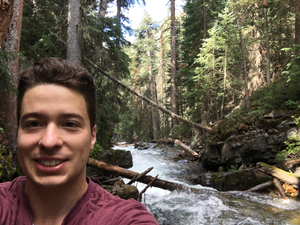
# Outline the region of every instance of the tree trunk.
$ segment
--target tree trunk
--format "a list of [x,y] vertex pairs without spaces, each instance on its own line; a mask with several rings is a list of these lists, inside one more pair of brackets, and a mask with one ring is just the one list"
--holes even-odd
[[268,23],[267,13],[268,9],[266,5],[264,8],[264,14],[265,26],[265,30],[266,46],[266,59],[267,65],[265,66],[267,66],[266,70],[267,74],[267,85],[270,86],[271,84],[270,66],[270,57],[269,40]]
[[[176,38],[175,19],[175,0],[171,0],[171,112],[175,114],[178,114],[178,109],[177,105],[176,92],[177,92],[176,87],[175,80],[176,82]],[[179,123],[175,117],[172,117],[172,124],[173,126],[177,124]]]
[[103,37],[104,27],[104,20],[107,8],[107,0],[101,0],[99,4],[98,21],[99,28],[100,32],[99,37],[99,42],[94,44],[97,50],[97,54],[99,54],[99,58],[103,57],[105,56],[102,56]]
[[248,77],[247,64],[245,56],[244,49],[243,38],[241,28],[239,17],[237,16],[236,20],[237,22],[239,34],[240,44],[240,50],[242,57],[243,64],[244,76],[244,85],[245,99],[247,110],[250,110],[251,105],[250,100],[248,84]]
[[178,120],[195,127],[203,131],[207,132],[211,132],[211,128],[209,127],[203,126],[199,124],[189,121],[160,106],[154,102],[142,95],[138,93],[124,84],[114,77],[110,75],[98,66],[96,65],[86,58],[84,59],[95,69],[113,81],[129,91],[137,96],[146,102],[154,106],[155,107],[173,118],[174,117]]
[[67,59],[76,64],[81,65],[81,57],[82,59],[81,52],[82,29],[81,19],[80,6],[80,0],[68,0],[68,25],[67,46]]
[[[151,99],[152,101],[157,103],[156,101],[155,90],[155,86],[152,71],[152,55],[150,51],[148,49],[147,54],[147,55],[150,61],[148,69],[148,75],[150,91],[151,95]],[[155,107],[154,107],[151,105],[151,106],[152,126],[153,130],[152,134],[154,139],[157,139],[158,135],[158,116]],[[147,32],[147,39],[151,38],[150,37],[149,31],[145,31]]]
[[206,0],[204,0],[203,3],[203,39],[206,39],[207,30],[206,25]]
[[119,45],[121,32],[121,0],[117,0],[117,25],[119,26],[117,34],[117,45]]
[[[160,47],[161,45],[160,52],[160,61],[159,74],[160,80],[159,84],[160,84],[157,90],[159,91],[158,94],[158,102],[161,104],[159,105],[165,106],[166,104],[166,99],[167,99],[165,94],[166,92],[166,87],[165,68],[165,40],[164,31],[161,31],[160,38]],[[161,118],[162,118],[163,121],[162,124],[164,127],[169,127],[169,121],[167,116],[163,113]]]
[[[121,11],[122,7],[121,5],[122,1],[121,0],[117,0],[117,24],[118,28],[117,29],[116,40],[116,44],[117,48],[120,48],[120,44],[121,28]],[[117,85],[113,87],[115,91],[114,92],[112,98],[113,105],[112,106],[113,109],[116,113],[118,110],[118,105],[119,92],[118,85]],[[113,137],[115,129],[115,121],[110,121],[110,128],[111,137]],[[114,75],[117,80],[119,79],[119,74],[117,70]]]
[[296,188],[299,189],[300,185],[300,177],[296,175],[285,171],[273,166],[267,164],[262,162],[258,162],[257,165],[263,171],[285,182],[290,184]]
[[224,61],[225,59],[224,64],[224,71],[223,86],[223,92],[222,99],[221,108],[220,117],[223,118],[224,109],[225,99],[226,86],[227,72],[227,47],[225,47],[225,56]]
[[[99,7],[99,11],[98,15],[99,19],[99,27],[101,31],[102,34],[104,27],[104,21],[101,19],[105,18],[107,7],[107,0],[100,0]],[[102,39],[101,40],[102,42]]]
[[[23,0],[13,0],[9,1],[0,1],[0,48],[7,52],[19,52],[20,47],[21,31],[22,20],[23,4]],[[10,150],[14,156],[16,152],[16,137],[17,127],[16,108],[17,102],[15,93],[10,92],[6,91],[0,90],[0,117],[3,121],[3,123],[9,142]],[[16,60],[8,61],[8,65],[9,77],[8,79],[13,87],[17,87],[18,71],[18,66],[19,62],[17,57]]]
[[[300,43],[300,1],[298,0],[296,0],[296,8],[295,23],[295,44],[299,45]],[[300,52],[296,52],[297,55],[300,55]]]

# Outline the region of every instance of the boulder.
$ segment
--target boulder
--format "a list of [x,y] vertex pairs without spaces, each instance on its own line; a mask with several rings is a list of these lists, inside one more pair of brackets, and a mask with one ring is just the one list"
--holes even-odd
[[300,129],[293,124],[290,124],[290,121],[283,121],[275,128],[270,126],[267,130],[260,129],[253,131],[248,131],[247,133],[240,135],[232,135],[224,141],[220,141],[216,143],[209,143],[207,147],[202,155],[203,156],[202,161],[204,166],[209,170],[217,171],[220,166],[224,166],[228,167],[231,165],[237,165],[239,166],[243,164],[249,165],[261,161],[270,164],[274,164],[276,155],[280,151],[282,151],[285,147],[284,142],[288,140],[288,137],[296,135],[300,136]]
[[245,170],[233,172],[219,173],[205,173],[198,176],[194,181],[194,183],[214,188],[219,191],[228,191],[235,190],[244,191],[253,187],[259,184],[269,181],[273,179],[271,176],[269,176],[257,169],[252,169],[248,170]]
[[100,151],[96,158],[98,160],[105,162],[109,164],[115,165],[124,168],[131,168],[133,165],[132,156],[130,151],[122,150],[102,150],[104,151]]
[[144,142],[136,142],[134,146],[134,148],[137,148],[139,150],[145,150],[150,148],[154,146],[149,145],[151,144],[150,143]]
[[139,193],[139,192],[136,186],[124,184],[123,180],[121,180],[117,182],[112,186],[106,185],[102,185],[102,187],[112,194],[115,195],[116,195],[121,198],[126,200],[132,198],[136,200],[138,199]]

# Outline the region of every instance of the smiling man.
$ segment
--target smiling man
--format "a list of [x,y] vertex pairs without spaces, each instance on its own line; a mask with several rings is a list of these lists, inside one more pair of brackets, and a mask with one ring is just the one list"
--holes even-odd
[[101,225],[158,224],[154,218],[141,203],[132,200],[123,200],[110,194],[86,177],[86,166],[90,151],[94,146],[96,139],[96,87],[92,76],[84,69],[66,60],[54,58],[46,58],[36,62],[21,75],[18,88],[18,105],[17,109],[18,125],[18,134],[17,138],[18,148],[18,161],[26,177],[17,177],[14,181],[0,184],[0,224],[35,225],[97,224]]

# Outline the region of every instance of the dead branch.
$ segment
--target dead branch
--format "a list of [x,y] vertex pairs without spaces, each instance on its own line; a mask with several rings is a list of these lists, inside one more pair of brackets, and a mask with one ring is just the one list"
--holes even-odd
[[139,193],[138,201],[140,201],[141,203],[142,198],[142,194],[146,192],[147,189],[151,186],[153,182],[157,179],[158,175],[155,176],[157,177],[154,177],[152,181]]
[[285,192],[280,182],[280,181],[277,180],[279,179],[274,178],[273,182],[276,189],[280,195],[283,199],[287,199],[286,194],[285,196]]
[[135,178],[131,179],[130,183],[129,181],[128,184],[129,185],[135,182],[136,181],[137,181],[142,177],[143,177],[150,172],[153,168],[154,167],[151,167],[139,175],[134,177]]

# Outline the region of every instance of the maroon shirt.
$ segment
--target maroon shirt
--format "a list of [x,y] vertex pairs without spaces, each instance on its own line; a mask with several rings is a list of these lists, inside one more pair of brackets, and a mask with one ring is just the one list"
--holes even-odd
[[[86,192],[77,202],[66,216],[62,224],[63,225],[83,225],[87,224],[92,225],[127,225],[131,224],[156,225],[158,224],[154,217],[152,216],[142,204],[132,199],[128,200],[124,200],[112,195],[88,178],[88,188]],[[0,183],[0,225],[32,225],[33,221],[33,216],[31,207],[27,196],[25,192],[26,178],[24,177],[19,177],[12,181],[13,182]]]

